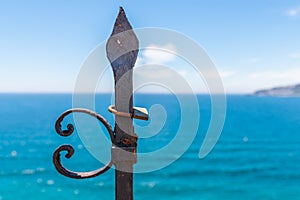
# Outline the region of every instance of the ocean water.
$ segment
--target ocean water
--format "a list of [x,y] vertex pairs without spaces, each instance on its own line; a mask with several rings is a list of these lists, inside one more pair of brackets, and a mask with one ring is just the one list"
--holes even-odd
[[[261,199],[265,200],[300,199],[300,98],[255,97],[251,96],[233,95],[227,97],[227,112],[225,125],[221,137],[212,152],[205,159],[199,159],[198,153],[209,124],[211,113],[209,96],[201,95],[198,97],[201,114],[201,120],[199,130],[194,141],[187,151],[177,160],[169,166],[158,171],[134,175],[134,193],[135,199],[166,199],[177,200],[200,199],[204,200],[233,199]],[[57,173],[52,163],[52,154],[59,145],[67,143],[73,145],[75,149],[75,155],[69,160],[63,158],[63,164],[74,170],[93,170],[103,165],[89,153],[80,139],[75,133],[68,138],[62,138],[55,133],[54,124],[57,117],[72,106],[72,95],[66,94],[0,94],[0,199],[86,199],[114,199],[114,170],[109,171],[95,178],[83,180],[75,180],[67,178]],[[180,108],[175,96],[167,95],[135,95],[135,104],[150,108],[151,104],[160,104],[165,108],[167,115],[167,120],[160,133],[152,137],[139,140],[138,151],[147,152],[163,147],[173,138],[178,129],[180,121]],[[102,114],[112,125],[114,116],[107,112],[107,107],[111,102],[111,94],[96,95],[96,111]],[[148,122],[134,122],[139,126]],[[98,149],[105,154],[110,150]]]

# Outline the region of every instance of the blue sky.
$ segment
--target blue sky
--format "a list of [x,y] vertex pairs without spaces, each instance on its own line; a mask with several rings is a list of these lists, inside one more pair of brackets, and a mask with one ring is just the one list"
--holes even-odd
[[101,1],[93,0],[82,1],[70,0],[63,1],[57,0],[48,1],[28,0],[0,1],[0,81],[0,92],[72,92],[82,63],[93,49],[110,35],[119,5],[123,6],[131,23],[135,28],[152,27],[166,28],[180,32],[190,37],[202,46],[214,62],[222,77],[225,89],[229,93],[247,93],[261,88],[300,83],[300,30],[300,1],[292,0],[287,1],[277,0],[247,0],[243,1],[233,0],[224,1],[218,0],[205,0],[167,1],[105,0]]

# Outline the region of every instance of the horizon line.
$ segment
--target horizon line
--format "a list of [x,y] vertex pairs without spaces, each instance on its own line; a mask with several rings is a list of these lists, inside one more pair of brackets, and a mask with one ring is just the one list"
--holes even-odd
[[[0,94],[42,94],[40,95],[53,94],[57,95],[60,94],[66,94],[70,95],[75,94],[72,92],[58,92],[60,91],[52,92],[45,92],[47,91],[39,92],[30,92],[26,91],[18,92],[8,92],[0,91]],[[193,94],[200,95],[251,95],[254,93],[249,93],[243,92],[245,93],[240,92],[214,93],[200,92],[190,93],[186,93],[182,92],[177,94],[185,95],[189,95]],[[138,92],[133,94],[158,94],[165,95],[172,94],[174,93],[158,92]],[[80,94],[84,95],[85,94],[114,94],[114,92],[97,92],[93,93],[85,92],[81,92],[76,94]]]

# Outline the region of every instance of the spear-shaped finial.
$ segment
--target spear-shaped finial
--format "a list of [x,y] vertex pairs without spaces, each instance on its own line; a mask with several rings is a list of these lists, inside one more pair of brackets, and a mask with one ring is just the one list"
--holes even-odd
[[[127,71],[133,68],[137,58],[139,45],[139,42],[126,16],[124,9],[120,7],[118,15],[114,25],[113,30],[111,36],[108,41],[106,46],[107,56],[112,65],[115,77],[115,81],[119,80]],[[122,66],[122,71],[117,70]]]

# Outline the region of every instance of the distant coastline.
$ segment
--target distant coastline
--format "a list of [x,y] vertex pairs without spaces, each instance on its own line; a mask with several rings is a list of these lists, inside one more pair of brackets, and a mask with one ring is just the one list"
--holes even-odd
[[254,92],[254,95],[259,96],[271,96],[288,97],[300,97],[300,84],[295,85],[285,86],[279,87],[275,87],[270,89],[266,89],[260,90]]

